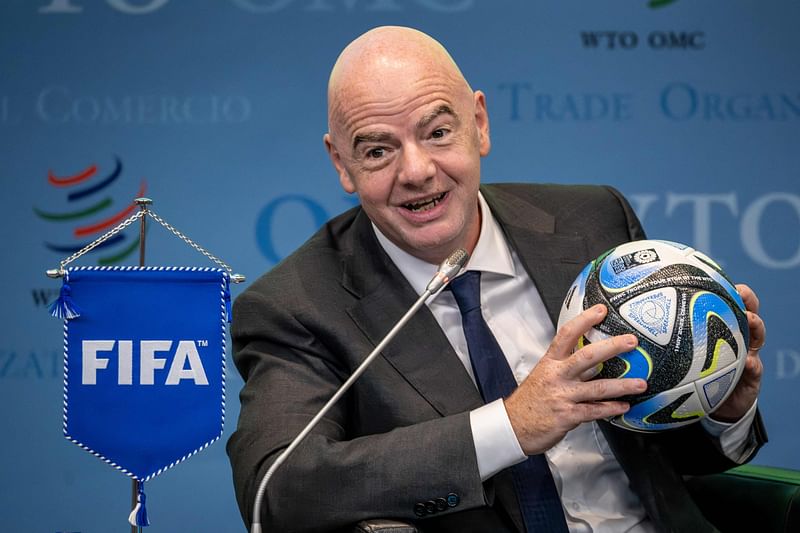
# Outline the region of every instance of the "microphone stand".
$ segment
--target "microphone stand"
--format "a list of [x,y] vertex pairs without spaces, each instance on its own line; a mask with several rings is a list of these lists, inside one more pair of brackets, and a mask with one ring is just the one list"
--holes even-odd
[[370,354],[363,361],[346,381],[281,454],[276,459],[264,475],[259,485],[254,502],[253,517],[250,533],[262,533],[260,520],[261,508],[266,489],[267,483],[277,469],[313,429],[330,409],[344,394],[360,376],[370,364],[413,316],[431,295],[438,294],[443,288],[461,269],[468,259],[468,253],[462,249],[458,249],[449,256],[439,268],[437,273],[421,295]]

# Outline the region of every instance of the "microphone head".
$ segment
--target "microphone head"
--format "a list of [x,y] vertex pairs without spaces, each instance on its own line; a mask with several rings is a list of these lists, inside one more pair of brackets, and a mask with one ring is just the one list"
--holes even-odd
[[462,248],[458,248],[450,254],[440,266],[438,270],[443,271],[447,270],[449,274],[457,274],[469,259],[469,254]]
[[456,275],[457,275],[469,259],[469,255],[464,249],[460,248],[452,252],[439,266],[437,272],[426,288],[430,293],[435,293],[445,285]]

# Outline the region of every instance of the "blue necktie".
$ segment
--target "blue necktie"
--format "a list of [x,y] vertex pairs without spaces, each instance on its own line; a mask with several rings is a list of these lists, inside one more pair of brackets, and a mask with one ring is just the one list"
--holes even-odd
[[[480,393],[486,403],[509,396],[516,388],[517,384],[505,356],[482,315],[480,307],[480,271],[469,271],[451,281],[449,286],[459,307],[471,362]],[[530,456],[523,462],[511,467],[516,492],[527,532],[567,533],[567,528],[563,511],[554,481],[545,458],[542,454]]]

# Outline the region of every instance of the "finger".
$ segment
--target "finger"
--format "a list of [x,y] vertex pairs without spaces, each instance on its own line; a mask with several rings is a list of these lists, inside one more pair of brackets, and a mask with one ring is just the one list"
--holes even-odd
[[578,377],[579,381],[588,381],[598,375],[602,371],[603,365],[599,364],[581,373]]
[[761,317],[754,313],[748,311],[747,316],[750,340],[749,345],[749,352],[756,352],[764,346],[766,339],[766,330],[765,325]]
[[606,419],[624,414],[629,411],[630,406],[627,402],[615,401],[605,401],[601,402],[587,402],[576,405],[576,415],[578,419],[576,422],[586,422],[596,420]]
[[575,388],[573,400],[580,403],[591,402],[597,402],[605,400],[613,400],[621,397],[640,394],[646,390],[648,384],[645,380],[637,378],[622,378],[618,379],[601,379],[577,384]]
[[737,284],[736,287],[737,291],[742,298],[746,309],[754,313],[758,313],[760,304],[759,300],[757,296],[753,290],[748,286],[744,284]]
[[745,362],[745,367],[742,379],[746,379],[752,382],[760,382],[763,372],[763,364],[757,352],[751,352],[748,356]]
[[751,382],[757,384],[758,387],[760,387],[761,380],[763,376],[764,367],[760,357],[757,356],[748,361],[750,368]]
[[601,363],[617,355],[631,351],[638,345],[638,339],[632,333],[612,337],[596,342],[589,344],[574,352],[568,359],[568,369],[564,377],[575,379],[579,379],[592,369]]
[[563,360],[570,356],[571,353],[578,343],[579,338],[587,332],[592,327],[598,324],[605,318],[607,310],[605,306],[600,303],[585,310],[562,326],[557,332],[545,355],[555,359]]

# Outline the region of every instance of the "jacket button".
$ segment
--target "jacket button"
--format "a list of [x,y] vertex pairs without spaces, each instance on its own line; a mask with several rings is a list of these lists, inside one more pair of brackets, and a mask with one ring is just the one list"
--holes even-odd
[[447,496],[446,501],[448,506],[451,507],[455,507],[459,504],[460,500],[460,497],[455,493],[449,493]]
[[447,501],[443,498],[440,497],[435,499],[436,508],[438,512],[444,511],[448,508]]
[[416,516],[421,517],[425,516],[427,513],[426,509],[425,504],[421,503],[416,503],[414,506],[414,512]]
[[436,505],[435,501],[430,500],[430,501],[425,502],[424,507],[428,514],[433,514],[437,512]]

